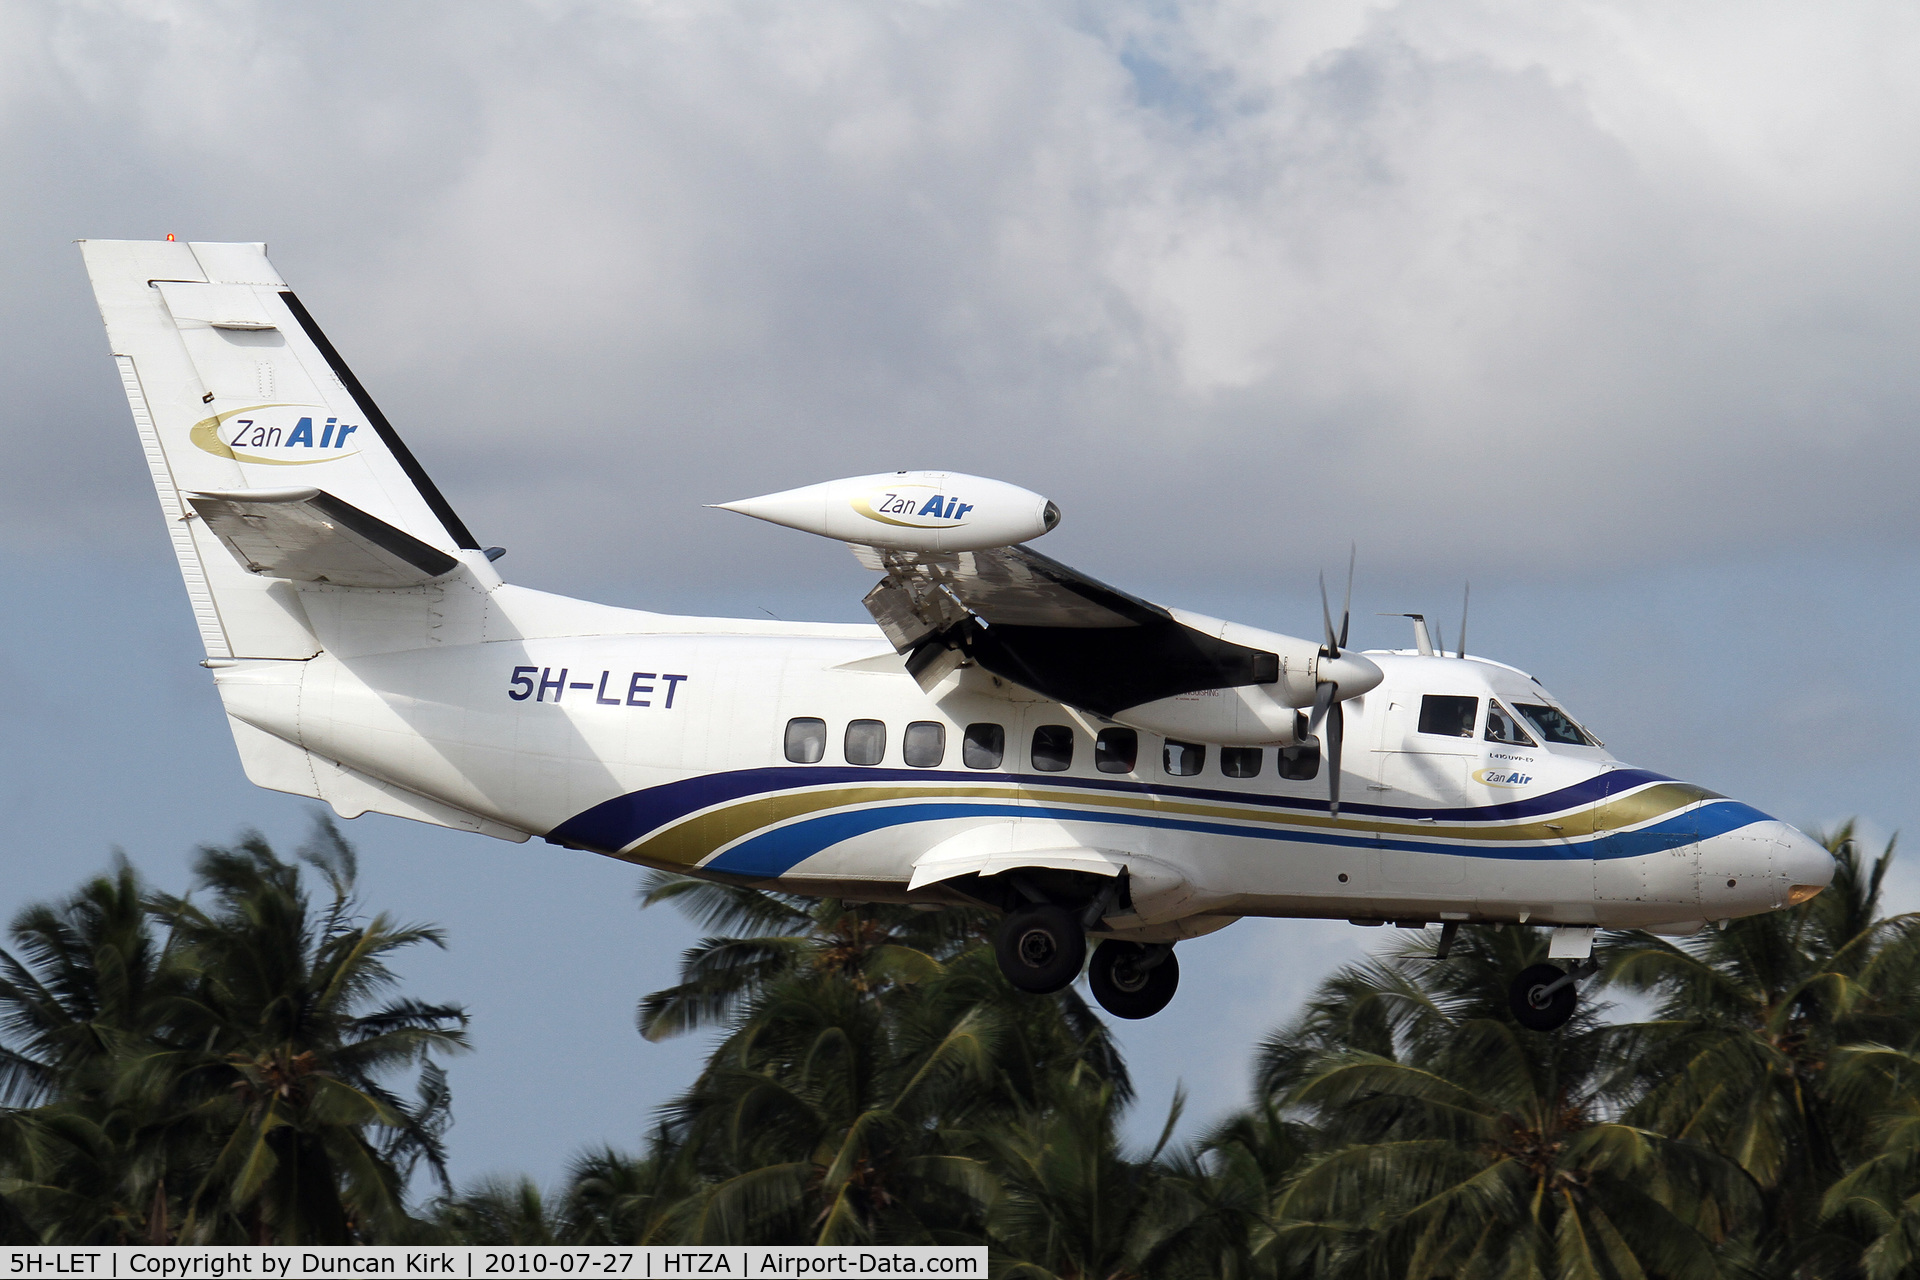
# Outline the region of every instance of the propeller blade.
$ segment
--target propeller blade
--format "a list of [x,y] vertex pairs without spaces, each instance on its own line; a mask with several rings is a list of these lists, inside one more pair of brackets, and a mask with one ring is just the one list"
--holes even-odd
[[1325,656],[1334,657],[1339,656],[1340,648],[1332,622],[1323,571],[1319,578],[1320,593],[1322,598],[1325,639],[1322,652]]
[[1338,639],[1338,649],[1343,650],[1347,647],[1351,612],[1351,600],[1357,551],[1357,544],[1351,544],[1350,549],[1350,557],[1342,619]]
[[1328,769],[1329,797],[1329,817],[1338,817],[1339,811],[1344,731],[1344,715],[1343,704],[1336,699],[1331,706],[1327,724],[1326,747],[1326,765]]
[[1463,594],[1463,600],[1462,613],[1456,657],[1465,658],[1465,643],[1468,609],[1470,602],[1470,582],[1467,582]]
[[1316,685],[1314,702],[1307,730],[1309,737],[1317,735],[1321,724],[1327,715],[1330,708],[1338,706],[1337,697],[1338,685],[1329,681]]

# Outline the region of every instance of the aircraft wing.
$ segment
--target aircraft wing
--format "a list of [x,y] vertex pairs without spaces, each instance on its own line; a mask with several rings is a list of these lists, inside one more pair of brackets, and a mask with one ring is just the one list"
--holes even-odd
[[1276,653],[1231,642],[1186,624],[1166,609],[1087,576],[1023,545],[947,553],[883,549],[850,544],[863,564],[887,574],[863,602],[916,676],[931,671],[946,654],[957,653],[992,673],[1049,698],[1105,717],[1149,701],[1202,690],[1278,682],[1281,664]]

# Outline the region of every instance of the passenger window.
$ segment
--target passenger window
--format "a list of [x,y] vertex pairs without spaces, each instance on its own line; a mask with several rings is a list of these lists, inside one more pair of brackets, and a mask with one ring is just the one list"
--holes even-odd
[[945,729],[942,723],[921,721],[908,724],[903,737],[903,756],[906,764],[913,767],[928,768],[938,767],[944,760]]
[[1004,755],[1005,732],[1001,725],[988,723],[975,723],[967,726],[963,738],[963,762],[966,767],[974,769],[994,769],[1001,765]]
[[1593,737],[1557,707],[1541,704],[1516,703],[1515,707],[1541,734],[1549,743],[1586,746],[1600,745]]
[[786,759],[792,762],[806,764],[817,763],[823,758],[826,739],[826,725],[824,720],[816,718],[794,718],[789,721],[784,735],[784,748]]
[[884,756],[886,733],[885,724],[878,720],[862,719],[848,722],[843,741],[844,755],[847,763],[855,765],[878,765]]
[[1264,751],[1258,747],[1222,747],[1220,755],[1220,764],[1223,775],[1232,778],[1253,778],[1261,773]]
[[1418,726],[1419,733],[1471,738],[1474,733],[1479,699],[1473,697],[1438,695],[1425,695],[1422,700]]
[[1127,728],[1108,728],[1100,731],[1095,740],[1095,765],[1100,772],[1122,774],[1133,772],[1137,761],[1138,737],[1135,730]]
[[1310,781],[1317,777],[1321,756],[1319,744],[1312,742],[1281,748],[1277,762],[1277,770],[1282,779],[1289,781]]
[[1071,766],[1074,744],[1074,734],[1071,726],[1043,725],[1035,728],[1032,739],[1030,753],[1032,767],[1038,771],[1055,772],[1067,770]]
[[1164,745],[1163,763],[1165,771],[1169,776],[1196,776],[1203,770],[1205,759],[1205,746],[1168,739]]
[[1517,717],[1496,700],[1490,700],[1486,728],[1483,736],[1485,741],[1532,747],[1537,745],[1521,726]]

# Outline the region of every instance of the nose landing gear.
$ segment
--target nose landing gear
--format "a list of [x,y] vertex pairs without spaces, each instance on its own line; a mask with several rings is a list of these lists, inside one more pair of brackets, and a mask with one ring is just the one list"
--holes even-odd
[[1597,964],[1590,959],[1577,961],[1567,970],[1551,964],[1536,964],[1525,969],[1514,979],[1509,992],[1509,1005],[1515,1020],[1524,1027],[1538,1031],[1552,1031],[1562,1026],[1572,1018],[1578,1003],[1577,981],[1597,971]]

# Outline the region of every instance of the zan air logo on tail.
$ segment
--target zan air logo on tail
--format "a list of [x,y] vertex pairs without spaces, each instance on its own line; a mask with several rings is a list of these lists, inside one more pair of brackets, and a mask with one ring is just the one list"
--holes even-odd
[[954,494],[941,492],[929,485],[895,485],[873,491],[852,500],[851,505],[857,513],[882,523],[915,528],[952,528],[964,523],[965,515],[975,508]]
[[189,434],[193,444],[206,452],[247,463],[274,465],[297,465],[335,460],[357,453],[362,424],[345,422],[326,414],[324,407],[307,405],[265,404],[227,411],[194,424]]

